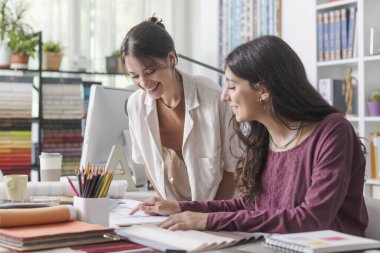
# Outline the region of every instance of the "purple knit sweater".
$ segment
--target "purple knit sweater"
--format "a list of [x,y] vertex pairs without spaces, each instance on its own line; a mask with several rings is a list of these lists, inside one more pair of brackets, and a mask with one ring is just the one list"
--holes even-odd
[[208,230],[223,230],[256,231],[272,233],[286,233],[330,229],[356,235],[363,236],[368,223],[368,218],[363,196],[363,190],[365,167],[365,158],[354,130],[349,122],[341,115],[336,112],[325,117],[313,131],[311,135],[299,145],[292,149],[282,152],[275,152],[269,151],[266,167],[262,176],[262,193],[259,199],[251,204],[247,204],[243,198],[223,201],[180,201],[182,211],[210,212],[206,224]]

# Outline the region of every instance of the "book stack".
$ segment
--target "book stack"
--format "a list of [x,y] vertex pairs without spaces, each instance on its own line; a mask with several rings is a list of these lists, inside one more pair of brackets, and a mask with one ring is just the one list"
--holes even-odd
[[[75,220],[75,209],[71,206],[54,206],[50,207],[11,209],[4,209],[0,210],[0,215],[2,219],[0,223],[0,245],[12,249],[20,251],[25,251],[47,249],[70,246],[113,241],[114,229]],[[107,237],[103,236],[106,234],[110,236]]]
[[33,77],[22,77],[2,76],[0,79],[0,168],[4,175],[13,174],[23,174],[30,175],[31,167],[31,156],[32,152],[31,129],[32,87]]
[[61,153],[63,157],[62,164],[62,175],[70,175],[74,174],[74,169],[79,163],[81,155],[81,145],[83,140],[82,133],[82,120],[84,113],[84,109],[82,85],[81,79],[73,78],[44,78],[43,83],[43,111],[42,134],[42,151],[46,152]]
[[357,10],[355,6],[350,6],[350,7],[327,11],[322,12],[318,12],[317,17],[317,57],[318,61],[329,61],[357,57],[357,43],[358,37],[356,17]]

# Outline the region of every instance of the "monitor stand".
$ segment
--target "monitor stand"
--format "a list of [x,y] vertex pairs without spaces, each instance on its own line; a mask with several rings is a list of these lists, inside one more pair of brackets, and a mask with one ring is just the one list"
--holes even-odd
[[115,172],[113,178],[117,180],[126,180],[128,185],[126,191],[137,191],[137,190],[132,178],[131,169],[128,165],[127,161],[124,154],[122,146],[119,144],[115,144],[112,148],[105,168],[106,170]]

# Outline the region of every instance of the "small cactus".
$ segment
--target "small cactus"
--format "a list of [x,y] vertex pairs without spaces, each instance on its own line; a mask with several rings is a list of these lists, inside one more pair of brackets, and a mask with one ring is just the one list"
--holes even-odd
[[376,91],[372,92],[370,97],[370,101],[375,102],[380,102],[380,93],[379,91]]

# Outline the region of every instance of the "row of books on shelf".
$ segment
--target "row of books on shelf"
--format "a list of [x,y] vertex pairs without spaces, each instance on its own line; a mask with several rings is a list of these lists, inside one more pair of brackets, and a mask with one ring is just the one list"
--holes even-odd
[[357,56],[358,41],[356,15],[357,11],[355,5],[350,7],[321,12],[317,13],[317,57],[318,61],[326,61],[353,58]]

